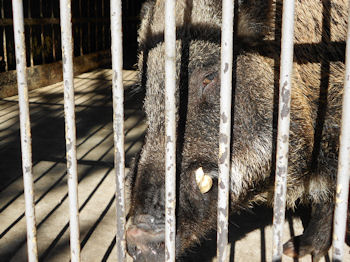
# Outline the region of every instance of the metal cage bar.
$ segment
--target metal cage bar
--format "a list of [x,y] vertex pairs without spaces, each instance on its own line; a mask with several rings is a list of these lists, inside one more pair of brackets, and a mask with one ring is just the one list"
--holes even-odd
[[[3,60],[5,64],[5,71],[8,71],[8,64],[7,53],[7,49],[6,32],[5,25],[2,29],[3,39]],[[2,1],[1,4],[1,17],[4,18],[5,18],[4,5],[4,1]]]
[[346,54],[346,67],[344,85],[342,116],[342,121],[340,137],[340,145],[338,163],[338,168],[336,192],[334,219],[333,238],[332,261],[335,262],[343,261],[344,249],[344,244],[346,228],[349,188],[350,166],[350,125],[350,23],[350,7],[349,9]]
[[76,138],[75,115],[74,86],[73,79],[73,43],[72,34],[71,11],[71,0],[60,0],[61,37],[62,45],[63,76],[64,84],[64,103],[65,119],[66,141],[67,174],[68,178],[69,204],[70,214],[70,237],[71,261],[75,262],[80,261],[80,251],[79,228],[79,214],[78,191],[77,161],[76,152]]
[[[88,19],[87,23],[87,34],[88,38],[87,49],[87,53],[90,53],[92,48],[91,45],[92,41],[91,34],[91,24]],[[86,0],[86,3],[88,7],[87,10],[87,19],[91,18],[91,12],[89,6],[90,8],[90,1],[92,0]]]
[[25,209],[27,228],[27,239],[28,261],[33,262],[38,261],[37,252],[36,226],[35,219],[34,189],[32,169],[32,154],[31,141],[30,118],[29,112],[28,91],[26,69],[26,62],[25,39],[24,29],[23,8],[23,0],[12,0],[13,14],[14,36],[15,42],[16,64],[19,99],[20,119],[21,149],[22,151],[22,163],[24,187],[25,203]]
[[[99,50],[98,49],[98,44],[99,38],[97,37],[98,33],[98,27],[99,23],[96,22],[94,25],[95,29],[95,51]],[[97,1],[95,1],[94,4],[94,18],[95,18],[99,17],[97,15]]]
[[164,32],[165,48],[165,137],[166,141],[165,156],[165,187],[166,191],[165,202],[165,262],[171,262],[175,261],[175,246],[176,224],[175,210],[176,202],[176,120],[175,115],[176,109],[175,105],[176,75],[176,39],[175,16],[175,8],[176,0],[165,0],[165,28]]
[[228,243],[228,227],[229,205],[229,198],[230,186],[229,182],[230,170],[230,155],[231,157],[230,148],[231,125],[232,75],[233,51],[233,32],[234,10],[234,1],[228,0],[222,0],[222,27],[221,50],[221,74],[220,103],[220,120],[219,143],[219,150],[218,165],[219,169],[218,190],[217,228],[217,258],[219,262],[229,261],[230,251]]
[[[102,42],[101,40],[102,48],[100,49],[104,50],[106,48],[105,41],[105,23],[102,23],[101,33],[102,37]],[[105,8],[104,6],[105,0],[102,0],[101,3],[101,14],[103,19],[105,16],[105,12],[104,8]]]
[[[51,28],[52,32],[51,31],[52,43],[52,53],[53,61],[57,61],[56,58],[56,45],[55,38],[56,40],[55,31],[55,25],[53,24],[51,24]],[[54,19],[54,5],[55,4],[51,3],[51,18]]]
[[282,255],[282,242],[283,228],[285,217],[286,198],[287,184],[288,164],[289,133],[290,119],[290,112],[291,90],[292,85],[291,80],[292,75],[293,57],[294,20],[294,0],[287,0],[283,2],[282,27],[281,58],[279,92],[278,127],[277,140],[276,165],[275,187],[274,200],[273,229],[273,251],[272,261],[281,261]]
[[[79,33],[80,49],[80,55],[81,57],[84,53],[83,48],[83,24],[80,24],[79,27]],[[82,0],[79,0],[79,17],[82,18]]]
[[[45,41],[44,30],[44,26],[43,23],[40,27],[40,36],[41,46],[43,47],[45,47]],[[44,48],[41,51],[41,55],[43,65],[44,64],[46,63],[46,59],[44,51],[46,49]],[[43,4],[42,0],[40,0],[40,17],[42,20],[43,16]]]
[[[29,27],[29,38],[30,48],[29,46],[30,50],[29,49],[30,56],[30,66],[34,66],[34,56],[33,39],[33,32],[32,32],[33,30],[31,25],[27,26]],[[31,0],[28,0],[28,19],[32,18],[31,17]]]
[[124,108],[123,110],[124,103],[123,80],[122,68],[123,64],[122,37],[122,4],[121,0],[110,0],[111,30],[112,48],[111,46],[112,58],[113,82],[112,90],[113,92],[113,117],[114,139],[114,161],[116,176],[116,196],[117,232],[116,237],[117,261],[126,261],[126,251],[125,228],[126,221],[125,216],[125,193],[124,184],[125,172],[124,167],[125,163],[124,146]]

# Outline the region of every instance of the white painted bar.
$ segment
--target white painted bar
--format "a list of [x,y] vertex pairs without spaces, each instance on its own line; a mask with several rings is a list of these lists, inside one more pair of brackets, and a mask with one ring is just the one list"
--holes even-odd
[[61,30],[62,52],[63,71],[64,89],[64,103],[65,119],[66,141],[67,174],[68,178],[69,205],[70,211],[70,238],[71,260],[73,262],[80,261],[80,251],[79,228],[79,215],[78,192],[77,162],[76,153],[76,138],[75,115],[74,86],[73,77],[73,43],[72,34],[71,11],[71,0],[60,0],[60,10]]
[[165,198],[166,204],[165,209],[165,262],[175,262],[175,246],[176,224],[175,210],[176,204],[176,127],[175,108],[176,62],[176,39],[175,16],[175,8],[176,0],[165,0],[165,29],[164,33],[165,47],[165,135],[166,139],[165,166],[165,184],[166,194]]
[[124,186],[125,174],[124,135],[124,94],[122,69],[123,65],[122,34],[122,4],[121,0],[111,0],[110,3],[111,11],[110,9],[111,21],[111,37],[112,45],[111,49],[112,55],[113,85],[112,84],[113,98],[113,117],[114,139],[114,160],[116,176],[116,202],[117,228],[116,239],[117,261],[126,261],[126,250],[125,227],[126,222],[125,213],[125,191]]
[[34,190],[32,168],[32,157],[31,138],[30,121],[28,97],[28,91],[26,69],[26,61],[25,38],[24,30],[23,7],[23,0],[12,0],[13,14],[14,37],[15,43],[16,65],[19,101],[20,117],[21,148],[22,154],[22,163],[24,187],[25,203],[25,211],[27,227],[27,238],[28,262],[34,262],[38,261],[37,252],[36,225],[34,197]]
[[277,141],[276,164],[275,189],[274,200],[273,231],[273,254],[272,261],[281,261],[282,257],[282,242],[283,228],[285,217],[285,207],[287,186],[288,162],[289,135],[290,117],[290,110],[291,90],[292,84],[291,80],[293,63],[293,50],[294,28],[294,0],[285,0],[283,3],[282,32],[280,74],[279,91],[279,101],[278,128]]
[[222,15],[221,60],[221,74],[220,103],[220,119],[219,148],[218,165],[219,169],[218,188],[217,230],[217,258],[218,262],[229,261],[230,251],[228,243],[228,227],[229,205],[229,196],[230,186],[229,184],[231,147],[230,149],[231,126],[232,74],[233,52],[233,32],[234,10],[234,1],[230,0],[222,0]]
[[[349,8],[346,54],[346,69],[344,83],[343,103],[342,112],[342,122],[340,134],[340,145],[338,163],[337,183],[336,190],[334,220],[333,237],[332,260],[334,262],[343,261],[344,251],[344,245],[346,226],[348,203],[349,184],[350,172],[350,106],[350,23],[350,10]],[[350,7],[350,0],[349,5]]]

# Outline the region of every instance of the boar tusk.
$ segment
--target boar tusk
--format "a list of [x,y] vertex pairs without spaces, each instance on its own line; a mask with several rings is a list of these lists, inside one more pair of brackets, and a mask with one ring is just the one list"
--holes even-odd
[[199,184],[201,180],[202,180],[204,176],[204,172],[202,168],[203,167],[199,167],[195,172],[197,185],[198,184]]
[[204,175],[203,179],[199,186],[200,191],[202,194],[206,193],[211,189],[212,185],[212,178],[208,175]]
[[202,194],[206,193],[211,189],[212,185],[212,178],[208,175],[205,174],[202,168],[202,166],[195,171],[196,178],[196,182]]

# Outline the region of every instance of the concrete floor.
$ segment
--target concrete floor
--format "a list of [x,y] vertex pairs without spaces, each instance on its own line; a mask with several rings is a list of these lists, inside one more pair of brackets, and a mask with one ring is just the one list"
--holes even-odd
[[[115,181],[113,166],[113,145],[111,87],[111,69],[101,69],[75,77],[76,102],[77,144],[79,183],[81,261],[116,261],[115,248],[115,203],[114,199]],[[64,133],[63,92],[62,82],[53,85],[30,92],[30,103],[33,157],[33,171],[35,182],[36,215],[39,261],[70,261],[69,241],[68,196],[67,190]],[[24,210],[23,183],[22,179],[17,96],[0,100],[0,222],[0,261],[26,261],[26,234]],[[233,216],[230,232],[231,250],[231,261],[271,261],[272,238],[271,221],[271,209],[256,207],[251,212]],[[136,75],[134,71],[124,71],[124,84],[126,88],[125,115],[125,147],[127,168],[132,157],[141,148],[145,127],[142,110],[142,97],[131,95]],[[201,247],[195,248],[183,261],[211,261],[215,256],[215,232],[212,233]],[[286,241],[292,236],[302,234],[302,226],[299,219],[288,213],[284,237]],[[311,261],[310,256],[304,259],[296,260],[284,257],[282,261]],[[346,245],[346,256],[344,261],[350,261],[350,250]],[[328,256],[322,261],[330,261]]]

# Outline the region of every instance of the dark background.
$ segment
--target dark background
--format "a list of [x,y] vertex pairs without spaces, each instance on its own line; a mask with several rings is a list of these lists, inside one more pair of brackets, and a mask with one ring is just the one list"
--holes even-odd
[[[59,4],[59,0],[23,0],[24,9],[25,27],[27,54],[27,66],[39,65],[53,62],[61,60],[61,45],[59,19],[60,15]],[[72,0],[72,13],[74,48],[74,57],[105,50],[110,49],[110,0]],[[143,1],[137,0],[122,0],[123,26],[123,46],[124,68],[129,69],[136,63],[137,51],[137,30],[139,23],[139,14]],[[0,0],[0,6],[1,10],[0,17],[0,72],[2,72],[15,69],[15,59],[13,29],[12,18],[12,1],[4,0]]]

